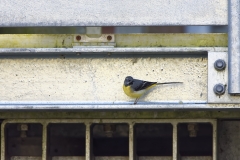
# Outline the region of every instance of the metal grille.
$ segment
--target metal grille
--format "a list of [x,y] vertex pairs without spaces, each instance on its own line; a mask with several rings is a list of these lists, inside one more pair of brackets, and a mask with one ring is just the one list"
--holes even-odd
[[[204,159],[209,160],[216,160],[216,151],[217,129],[216,120],[210,119],[183,119],[179,120],[169,119],[66,119],[62,120],[58,119],[43,119],[39,120],[33,119],[11,119],[2,121],[1,130],[1,159],[22,160],[36,160],[40,159],[44,160],[48,159],[59,160],[71,159],[72,160],[90,159],[101,160],[123,160],[127,159],[154,160],[154,159],[167,160],[173,159],[192,160]],[[201,154],[190,152],[194,147],[203,146],[199,143],[206,142],[209,143],[201,150],[205,153],[204,148],[211,148],[207,154]],[[211,131],[206,139],[200,139],[197,140],[198,134],[203,138],[205,135],[205,131],[210,125]],[[181,138],[187,133],[189,137]],[[183,146],[189,146],[189,148],[183,148]],[[196,139],[198,143],[193,143]],[[11,147],[15,148],[11,152]],[[154,139],[155,134],[158,138]],[[22,145],[21,147],[16,145]]]

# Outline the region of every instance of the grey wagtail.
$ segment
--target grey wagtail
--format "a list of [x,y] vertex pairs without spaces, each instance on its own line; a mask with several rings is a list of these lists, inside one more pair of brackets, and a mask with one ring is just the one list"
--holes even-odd
[[132,78],[134,77],[128,76],[124,79],[123,89],[126,95],[132,98],[136,98],[134,104],[137,104],[138,101],[141,96],[148,90],[153,87],[157,85],[170,84],[179,83],[183,83],[181,82],[167,82],[161,83],[145,81],[136,79]]

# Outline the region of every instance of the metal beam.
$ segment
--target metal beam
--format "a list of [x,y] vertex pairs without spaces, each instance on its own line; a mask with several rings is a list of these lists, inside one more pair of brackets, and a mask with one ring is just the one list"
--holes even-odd
[[152,111],[146,110],[134,110],[128,111],[118,110],[112,111],[114,110],[108,111],[97,110],[93,111],[75,110],[62,111],[64,110],[52,112],[51,110],[47,111],[39,110],[18,110],[17,112],[13,112],[12,110],[5,111],[1,111],[0,114],[0,118],[3,119],[9,119],[13,118],[18,119],[41,119],[45,118],[50,119],[68,119],[72,118],[77,119],[90,119],[97,118],[104,119],[102,118],[108,119],[112,119],[110,118],[117,119],[140,119],[138,118],[147,119],[164,119],[169,118],[173,119],[192,118],[192,119],[196,118],[201,119],[199,118],[210,119],[212,118],[217,119],[221,118],[228,119],[239,119],[240,115],[240,113],[239,109],[231,109],[225,110],[230,106],[226,105],[226,109],[224,110],[195,110],[191,111],[185,110],[150,110]]
[[101,111],[110,110],[108,111],[117,110],[124,110],[128,109],[143,110],[155,109],[156,110],[160,109],[161,110],[194,110],[198,109],[203,110],[219,110],[234,109],[238,109],[240,108],[240,104],[227,104],[229,105],[223,104],[206,104],[202,103],[198,104],[194,103],[185,104],[181,102],[177,103],[173,103],[165,104],[160,102],[158,103],[139,103],[138,105],[134,105],[131,103],[123,105],[118,104],[114,105],[98,105],[94,104],[86,105],[76,105],[78,104],[70,105],[36,105],[28,105],[24,104],[14,105],[0,105],[0,110],[4,111],[13,110],[42,110],[56,110],[54,111],[61,110],[67,110],[65,111],[72,110],[92,110]]
[[179,159],[178,154],[179,154],[178,149],[179,149],[178,144],[178,139],[177,124],[179,123],[176,122],[172,122],[173,129],[173,133],[172,137],[173,141],[172,152],[172,159],[174,160],[178,160]]
[[229,47],[228,45],[229,51],[228,58],[229,64],[228,71],[229,69],[229,74],[228,79],[229,77],[228,84],[228,93],[231,94],[240,94],[240,14],[239,16],[240,10],[240,1],[238,0],[229,0],[228,8],[229,12],[228,11],[229,27]]
[[[170,34],[116,34],[112,35],[115,39],[116,47],[125,47],[123,48],[132,47],[228,47],[228,35],[222,33],[200,34],[185,34],[177,33],[173,34],[169,33]],[[91,38],[92,35],[80,34],[0,34],[0,48],[70,48],[74,47],[72,43],[77,42],[76,39],[81,37],[80,42],[93,41]],[[108,42],[104,41],[104,37],[106,41],[107,36],[112,34],[101,34],[103,35],[98,39],[94,37],[95,42]]]
[[41,53],[50,54],[54,53],[57,54],[64,54],[75,53],[79,55],[83,53],[93,53],[91,54],[98,53],[111,53],[126,54],[133,53],[137,54],[141,53],[142,54],[146,54],[146,52],[150,52],[155,54],[159,54],[162,52],[166,54],[169,52],[171,53],[174,52],[177,54],[182,53],[191,52],[191,54],[198,54],[202,52],[212,51],[213,52],[226,52],[228,48],[224,47],[181,47],[177,48],[171,47],[173,48],[168,47],[164,48],[165,47],[158,47],[144,48],[140,47],[132,48],[124,48],[104,47],[78,47],[74,48],[13,48],[15,49],[4,48],[0,49],[0,54],[4,54],[4,55],[8,54],[10,55],[12,54],[19,55],[23,53],[33,55],[37,53]]

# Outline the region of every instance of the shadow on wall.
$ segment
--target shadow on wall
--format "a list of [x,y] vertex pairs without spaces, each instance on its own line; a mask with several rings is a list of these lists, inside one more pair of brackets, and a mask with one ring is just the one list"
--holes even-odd
[[[113,27],[109,26],[111,27],[102,27],[102,32],[103,34],[112,33],[120,34],[129,33],[227,33],[227,26],[161,26],[133,27]],[[85,34],[86,32],[86,27],[16,27],[18,28],[12,27],[3,27],[1,28],[0,29],[0,34]]]

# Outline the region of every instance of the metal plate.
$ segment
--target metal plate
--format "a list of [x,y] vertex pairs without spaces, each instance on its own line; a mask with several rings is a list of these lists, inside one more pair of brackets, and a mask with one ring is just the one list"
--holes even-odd
[[130,0],[113,1],[111,0],[74,0],[70,1],[62,0],[56,1],[50,0],[44,0],[40,1],[36,0],[27,1],[23,0],[1,0],[0,7],[0,26],[144,26],[167,25],[228,25],[227,12],[227,0],[160,0]]
[[[208,52],[208,103],[240,103],[240,96],[232,96],[229,94],[228,93],[228,53],[226,52]],[[226,85],[226,89],[225,94],[221,95],[220,96],[215,94],[213,90],[214,86],[219,83]],[[221,71],[217,71],[214,67],[214,62],[219,59],[221,59],[225,61],[227,65],[226,66],[225,70]]]

